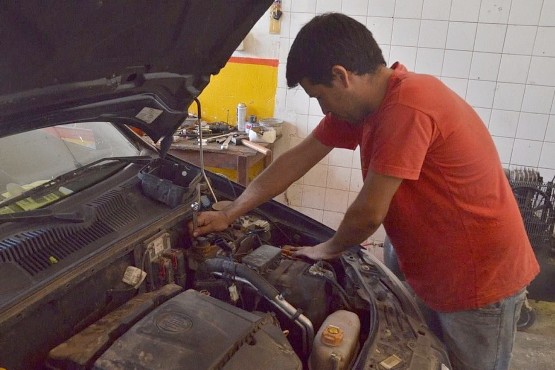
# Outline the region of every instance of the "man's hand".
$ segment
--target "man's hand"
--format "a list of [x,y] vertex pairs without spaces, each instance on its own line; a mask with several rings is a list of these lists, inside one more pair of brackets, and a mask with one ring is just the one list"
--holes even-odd
[[343,253],[343,249],[337,246],[332,245],[329,240],[325,242],[314,246],[298,247],[291,247],[292,257],[306,257],[313,260],[326,260],[333,259],[339,257]]
[[197,226],[194,230],[193,220],[188,223],[189,232],[195,237],[206,234],[211,232],[222,231],[228,228],[231,222],[228,218],[227,214],[223,211],[210,211],[199,213],[197,217]]

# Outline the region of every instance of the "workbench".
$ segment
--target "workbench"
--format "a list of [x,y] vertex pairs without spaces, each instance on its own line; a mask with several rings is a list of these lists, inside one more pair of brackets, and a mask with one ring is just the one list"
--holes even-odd
[[[249,182],[248,170],[259,163],[261,163],[265,169],[272,161],[272,152],[266,155],[248,147],[241,145],[236,145],[230,144],[227,149],[221,149],[221,144],[217,143],[208,143],[203,145],[204,166],[209,167],[214,167],[219,168],[232,169],[237,172],[237,182],[243,186],[247,186]],[[198,166],[200,166],[200,145],[198,145],[197,140],[183,140],[172,143],[170,147],[169,154]],[[259,143],[269,149],[273,150],[273,144]]]

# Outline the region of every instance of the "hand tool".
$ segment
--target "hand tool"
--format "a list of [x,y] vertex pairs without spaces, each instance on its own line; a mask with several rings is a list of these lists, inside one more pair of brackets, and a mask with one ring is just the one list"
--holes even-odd
[[224,150],[228,149],[229,142],[233,139],[233,136],[228,136],[225,140],[221,145],[221,149]]
[[243,145],[255,150],[269,157],[270,161],[272,158],[272,153],[271,149],[268,148],[261,145],[248,140],[248,136],[246,135],[239,135],[232,138],[231,142],[236,145]]

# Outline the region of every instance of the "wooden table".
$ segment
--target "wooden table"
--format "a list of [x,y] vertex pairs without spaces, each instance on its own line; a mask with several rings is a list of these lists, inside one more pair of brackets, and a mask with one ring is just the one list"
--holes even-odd
[[[205,166],[210,167],[233,169],[237,171],[237,182],[242,185],[247,186],[249,182],[248,175],[248,169],[262,161],[264,169],[272,162],[272,154],[266,155],[248,147],[240,145],[229,144],[228,149],[221,149],[221,144],[215,143],[208,143],[203,145],[203,154]],[[198,166],[200,166],[200,147],[197,143],[197,140],[184,140],[173,143],[170,148],[169,154]],[[271,150],[274,144],[261,144]]]

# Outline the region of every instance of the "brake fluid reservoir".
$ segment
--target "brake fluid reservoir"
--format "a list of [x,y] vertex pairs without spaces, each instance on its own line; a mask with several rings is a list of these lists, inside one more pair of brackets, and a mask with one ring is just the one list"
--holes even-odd
[[314,370],[339,370],[348,369],[358,347],[358,341],[360,330],[360,321],[358,317],[355,313],[344,310],[338,310],[327,317],[323,323],[315,337],[312,351],[309,360],[309,369]]

